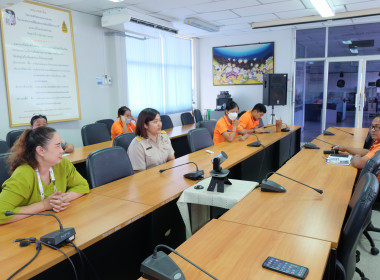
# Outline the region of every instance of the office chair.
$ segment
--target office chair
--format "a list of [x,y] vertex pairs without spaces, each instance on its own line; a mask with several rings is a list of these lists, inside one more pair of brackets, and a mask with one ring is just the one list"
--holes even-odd
[[110,131],[108,132],[111,133],[111,129],[114,122],[114,120],[110,119],[102,119],[95,122],[96,123],[103,123],[108,127],[106,128]]
[[113,141],[113,147],[118,146],[122,147],[126,150],[124,151],[128,151],[128,148],[133,139],[136,137],[134,133],[124,133],[126,134],[122,134],[115,137]]
[[190,112],[186,112],[181,114],[181,119],[182,125],[195,124],[194,119]]
[[[361,171],[358,181],[367,173],[371,173],[375,175],[377,177],[380,171],[380,151],[377,151],[374,156],[367,161],[365,165]],[[376,228],[372,223],[371,220],[368,226],[363,233],[368,240],[371,246],[371,254],[374,255],[378,255],[379,251],[376,247],[376,246],[372,238],[369,233],[370,231],[379,232],[380,234],[380,228]]]
[[370,220],[372,206],[375,200],[379,190],[379,185],[376,176],[371,173],[367,173],[356,183],[354,192],[349,203],[348,211],[349,211],[348,217],[344,225],[337,250],[336,275],[336,280],[352,279],[355,271],[359,273],[360,276],[363,280],[366,279],[363,273],[356,267],[356,263],[360,261],[360,254],[357,250],[357,246],[361,236],[366,226]]
[[195,119],[196,123],[201,122],[199,121],[203,121],[203,118],[200,110],[199,109],[195,109],[193,112]]
[[371,134],[371,129],[372,123],[369,128],[369,130],[366,138],[365,141],[363,148],[365,149],[369,149],[373,144],[375,141],[372,139]]
[[84,147],[85,146],[111,140],[109,131],[104,123],[96,123],[92,124],[89,124],[82,127],[81,132],[81,134]]
[[94,188],[111,182],[134,174],[132,166],[127,153],[124,148],[119,146],[104,148],[93,152],[87,157],[86,162],[86,167],[88,180],[91,188]]
[[206,128],[209,132],[212,139],[214,135],[214,133],[215,128],[217,121],[215,120],[205,120],[197,123],[197,127],[202,128]]
[[0,154],[0,192],[2,191],[2,187],[1,187],[4,182],[10,177],[9,170],[9,166],[7,162],[8,156],[9,158],[10,153],[2,153],[4,154]]
[[205,128],[197,128],[189,131],[187,135],[189,146],[191,152],[194,152],[201,149],[212,146],[213,145],[213,141],[208,130]]
[[20,129],[18,130],[12,130],[7,133],[6,137],[6,141],[8,145],[9,149],[12,148],[12,147],[14,143],[20,136],[24,131],[24,129]]
[[244,110],[238,113],[238,118],[239,118],[245,113],[247,112]]
[[6,141],[2,140],[0,140],[0,154],[4,153],[8,153],[9,151],[9,147]]
[[173,128],[173,124],[171,118],[167,115],[161,115],[162,126],[162,130],[170,128]]

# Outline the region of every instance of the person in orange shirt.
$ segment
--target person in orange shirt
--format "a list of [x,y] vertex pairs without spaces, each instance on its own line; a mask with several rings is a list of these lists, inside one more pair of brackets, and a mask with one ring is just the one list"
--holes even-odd
[[114,122],[114,123],[111,128],[111,138],[112,140],[117,136],[121,134],[135,132],[136,126],[132,123],[132,119],[136,124],[137,121],[138,120],[131,115],[131,111],[128,107],[124,106],[123,106],[118,109],[118,120]]
[[[377,151],[380,151],[380,116],[378,113],[372,122],[371,128],[371,137],[375,141],[369,150],[362,148],[355,148],[339,145],[333,146],[332,149],[344,152],[348,152],[350,154],[355,155],[351,160],[351,165],[356,168],[362,169],[366,163],[370,158],[374,156]],[[379,183],[380,181],[380,173],[378,176]]]
[[215,127],[213,139],[214,145],[225,141],[232,142],[238,134],[238,132],[244,133],[238,139],[242,141],[244,140],[249,136],[243,130],[243,128],[239,124],[239,120],[237,119],[239,108],[235,102],[231,101],[226,104],[225,114],[226,115],[219,119]]
[[246,133],[261,133],[265,131],[261,128],[258,128],[259,125],[259,121],[263,116],[266,112],[266,108],[263,104],[259,103],[257,103],[253,108],[253,109],[246,112],[240,117],[239,121],[239,125],[244,129]]

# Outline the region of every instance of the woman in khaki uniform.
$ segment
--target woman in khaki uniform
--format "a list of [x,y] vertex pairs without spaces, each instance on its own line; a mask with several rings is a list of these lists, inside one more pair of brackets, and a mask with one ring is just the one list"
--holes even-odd
[[135,172],[147,169],[161,164],[174,159],[174,152],[170,140],[165,131],[161,131],[162,124],[159,112],[156,110],[151,108],[147,108],[139,113],[137,121],[135,134],[136,136],[131,143],[128,149],[128,154]]

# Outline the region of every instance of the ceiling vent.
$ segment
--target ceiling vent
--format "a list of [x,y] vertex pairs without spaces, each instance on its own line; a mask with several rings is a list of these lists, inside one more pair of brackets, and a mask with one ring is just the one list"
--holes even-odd
[[133,34],[146,37],[155,38],[159,36],[160,31],[176,34],[179,32],[175,29],[174,29],[171,23],[157,18],[133,11],[128,9],[123,8],[118,8],[105,11],[101,19],[101,26],[110,29]]

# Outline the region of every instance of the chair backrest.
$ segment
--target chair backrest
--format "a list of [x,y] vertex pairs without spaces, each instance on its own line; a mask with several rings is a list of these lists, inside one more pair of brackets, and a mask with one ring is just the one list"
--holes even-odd
[[85,146],[111,140],[110,134],[105,124],[103,123],[96,123],[92,124],[89,124],[82,127],[81,132],[83,144]]
[[208,130],[205,128],[195,128],[197,129],[190,130],[187,135],[187,137],[191,153],[201,149],[212,146],[213,145],[213,141]]
[[359,181],[361,177],[365,174],[369,172],[375,175],[376,177],[379,173],[380,169],[380,151],[379,151],[375,153],[375,155],[368,160],[361,171],[360,175],[357,181]]
[[194,119],[190,112],[186,112],[181,114],[181,119],[182,125],[195,124]]
[[6,141],[2,140],[0,140],[0,154],[4,153],[8,153],[9,151],[9,147]]
[[197,124],[199,128],[206,128],[209,132],[212,139],[214,135],[214,133],[215,128],[217,121],[215,120],[205,120],[203,121],[202,121],[198,123]]
[[114,120],[110,119],[102,119],[95,122],[96,123],[104,123],[111,134],[111,129],[114,122]]
[[362,148],[367,149],[368,149],[372,146],[375,141],[372,139],[371,134],[371,129],[372,123],[369,128],[369,130],[367,136],[365,140],[364,147]]
[[259,121],[259,125],[258,126],[259,128],[264,126],[263,120],[260,118]]
[[2,153],[4,154],[0,154],[0,193],[2,189],[1,187],[4,182],[5,181],[10,177],[9,170],[9,166],[7,162],[8,156],[9,158],[10,153]]
[[124,133],[126,134],[122,134],[115,137],[113,141],[113,146],[119,146],[124,148],[126,152],[127,150],[128,152],[128,148],[133,139],[136,137],[135,133]]
[[343,228],[341,235],[337,252],[337,259],[343,268],[344,269],[345,279],[352,279],[355,271],[356,263],[356,249],[363,232],[367,226],[370,220],[371,210],[379,190],[379,184],[375,175],[371,173],[365,173],[355,185],[355,190],[351,198],[350,203],[353,207]]
[[173,124],[171,118],[167,115],[161,115],[162,127],[163,131],[164,129],[173,128]]
[[203,118],[200,110],[199,109],[195,109],[193,113],[194,113],[195,120],[198,124],[199,121],[203,121]]
[[20,129],[18,130],[12,130],[7,133],[6,137],[6,141],[8,145],[9,148],[13,148],[12,147],[14,143],[20,136],[24,131],[24,129]]
[[86,164],[87,176],[91,189],[108,183],[117,180],[134,174],[132,166],[127,153],[123,148],[119,146],[104,148],[93,152],[87,157]]

